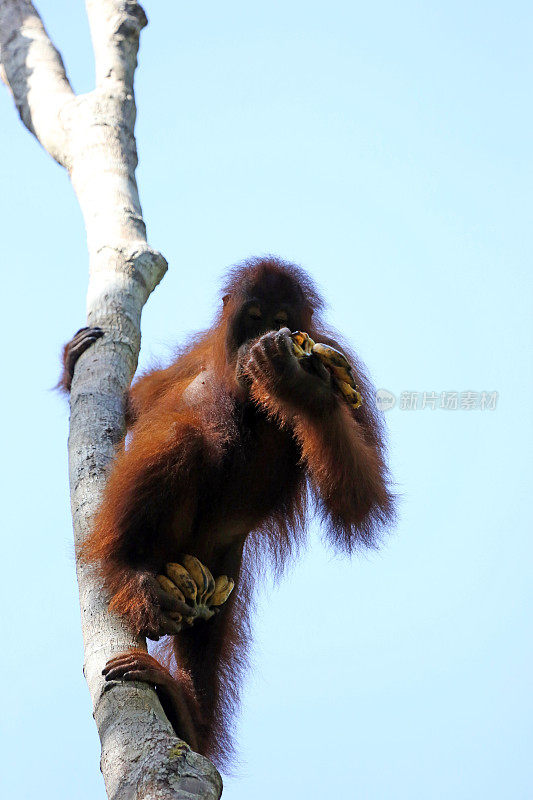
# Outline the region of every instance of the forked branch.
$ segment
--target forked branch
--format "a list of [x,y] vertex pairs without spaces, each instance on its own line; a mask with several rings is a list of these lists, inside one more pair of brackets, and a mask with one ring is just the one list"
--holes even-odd
[[[60,54],[54,47],[33,4],[27,0],[0,0],[0,55],[2,75],[12,93],[22,121],[52,157],[68,171],[85,219],[90,267],[87,312],[89,325],[99,325],[106,333],[77,363],[71,394],[69,461],[72,508],[76,551],[89,532],[105,483],[105,471],[124,432],[123,396],[136,368],[140,342],[140,319],[142,307],[166,271],[166,260],[148,244],[135,177],[137,162],[134,129],[136,111],[133,90],[140,31],[148,23],[143,10],[135,0],[86,0],[97,70],[95,90],[76,97],[69,83]],[[176,738],[153,690],[145,684],[104,684],[101,671],[109,658],[134,646],[141,646],[122,619],[111,615],[94,571],[77,564],[85,655],[84,667],[102,745],[101,766],[109,799],[150,798],[219,798],[222,787],[220,776],[212,765]]]

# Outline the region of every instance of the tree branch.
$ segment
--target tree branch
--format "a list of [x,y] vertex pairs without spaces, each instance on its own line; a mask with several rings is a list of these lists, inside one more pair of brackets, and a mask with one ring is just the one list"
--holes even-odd
[[[89,323],[102,326],[106,334],[79,358],[72,386],[69,446],[69,468],[76,553],[90,529],[104,487],[106,469],[124,432],[123,396],[135,371],[140,344],[140,319],[142,307],[163,276],[167,265],[162,255],[148,245],[135,176],[137,157],[134,134],[135,108],[133,89],[140,30],[148,23],[141,6],[133,0],[87,0],[96,64],[97,88],[77,98],[70,88],[60,55],[51,42],[33,5],[27,0],[0,0],[0,58],[5,76],[24,124],[58,162],[67,168],[85,219],[90,265],[87,311]],[[100,672],[109,658],[134,646],[144,646],[127,627],[124,620],[109,613],[107,603],[93,569],[77,563],[85,654],[84,671],[89,687],[102,746],[101,766],[109,798],[117,800],[152,798],[197,798],[217,800],[223,785],[215,768],[176,737],[153,690],[147,684],[105,683]]]
[[2,54],[3,78],[11,90],[17,108],[23,123],[55,160],[64,166],[68,165],[68,136],[61,122],[61,113],[66,104],[73,99],[74,95],[67,77],[61,56],[50,41],[40,17],[29,0],[0,0],[0,49]]
[[124,86],[127,90],[132,91],[140,31],[147,25],[147,19],[143,9],[135,0],[85,0],[91,31],[95,61],[96,84],[100,86],[104,80],[116,81]]

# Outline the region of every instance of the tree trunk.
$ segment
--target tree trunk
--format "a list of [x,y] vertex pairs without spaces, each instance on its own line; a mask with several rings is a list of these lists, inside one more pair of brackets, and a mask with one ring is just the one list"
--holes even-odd
[[[69,446],[70,487],[76,553],[88,532],[103,491],[106,470],[124,433],[124,395],[136,368],[140,342],[140,314],[146,301],[168,268],[164,257],[148,245],[135,176],[137,158],[134,131],[136,113],[133,86],[140,32],[147,22],[143,9],[135,0],[86,0],[95,57],[96,89],[77,97],[70,87],[61,58],[48,37],[38,13],[29,0],[0,0],[0,56],[4,80],[10,89],[22,121],[54,159],[68,170],[86,225],[90,267],[87,307],[88,325],[99,325],[106,333],[78,361],[72,386]],[[122,800],[129,798],[220,798],[222,781],[214,766],[176,737],[153,690],[146,683],[105,683],[100,672],[108,659],[134,646],[143,646],[122,619],[109,613],[105,596],[93,568],[77,564],[85,655],[84,668],[102,746],[101,766],[109,799]]]

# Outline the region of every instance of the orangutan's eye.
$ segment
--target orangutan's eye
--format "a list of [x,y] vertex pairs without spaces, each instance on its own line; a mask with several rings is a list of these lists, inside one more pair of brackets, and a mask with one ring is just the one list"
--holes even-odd
[[260,320],[262,319],[262,315],[260,307],[256,305],[253,305],[248,309],[247,313],[250,318],[254,320]]
[[276,325],[278,329],[284,326],[288,323],[288,316],[287,312],[283,311],[279,311],[276,315],[274,320]]

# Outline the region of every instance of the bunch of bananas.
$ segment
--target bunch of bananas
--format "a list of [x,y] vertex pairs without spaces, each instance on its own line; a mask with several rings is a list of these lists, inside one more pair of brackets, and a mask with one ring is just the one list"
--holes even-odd
[[299,359],[317,357],[331,373],[334,382],[348,403],[355,409],[359,408],[362,404],[363,398],[356,385],[351,366],[343,353],[328,345],[314,342],[305,332],[297,331],[291,334],[295,354]]
[[157,580],[162,589],[170,595],[190,607],[190,615],[174,611],[170,612],[169,616],[177,622],[192,625],[196,619],[210,619],[228,599],[234,587],[234,580],[225,575],[220,576],[214,579],[209,569],[195,557],[190,555],[181,555],[180,562],[166,563],[165,568],[166,575],[157,575]]

